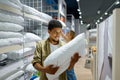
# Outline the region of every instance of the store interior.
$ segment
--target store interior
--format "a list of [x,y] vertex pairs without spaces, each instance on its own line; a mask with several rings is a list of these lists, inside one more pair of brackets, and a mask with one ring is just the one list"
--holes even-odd
[[48,30],[48,24],[50,20],[54,19],[59,21],[62,25],[62,29],[65,34],[69,31],[71,30],[75,31],[76,35],[76,36],[83,33],[85,34],[86,42],[87,40],[86,51],[85,56],[80,58],[78,62],[76,63],[74,68],[77,79],[78,80],[119,80],[120,78],[119,74],[120,74],[119,68],[120,66],[119,58],[120,54],[119,55],[120,49],[119,50],[120,44],[119,31],[120,29],[119,24],[120,18],[120,0],[65,0],[0,0],[0,75],[0,80],[39,80],[39,76],[35,79],[31,79],[38,71],[35,69],[31,63],[32,59],[33,59],[34,53],[36,46],[36,42],[46,39],[49,37]]

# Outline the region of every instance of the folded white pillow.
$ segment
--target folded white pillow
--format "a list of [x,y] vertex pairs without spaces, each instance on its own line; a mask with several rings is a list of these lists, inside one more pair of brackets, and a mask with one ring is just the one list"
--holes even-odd
[[23,44],[23,37],[22,39],[20,38],[8,38],[6,39],[0,39],[0,47],[8,46],[18,44]]
[[[22,10],[22,6],[21,8],[20,6],[15,4],[12,2],[8,0],[0,0],[0,4],[6,5],[14,8],[20,10]],[[13,0],[15,1],[17,0]]]
[[19,38],[24,36],[20,33],[14,32],[8,32],[0,31],[0,39],[11,38]]
[[47,20],[48,22],[53,18],[49,15],[41,12],[41,16],[39,16],[43,19]]
[[5,54],[0,54],[0,61],[2,61],[6,59],[7,57],[7,55]]
[[17,80],[15,79],[23,75],[24,73],[25,72],[21,70],[17,72],[5,79],[6,80]]
[[87,43],[85,38],[85,34],[83,33],[81,34],[80,34],[73,39],[73,40],[59,48],[53,52],[46,58],[44,62],[44,66],[46,66],[52,64],[55,66],[59,66],[59,68],[57,72],[53,75],[50,74],[46,74],[48,79],[49,80],[54,80],[56,78],[68,68],[70,63],[71,58],[74,54],[74,53],[78,52],[80,56],[84,56],[86,52],[86,45]]
[[17,5],[18,6],[22,7],[23,4],[19,1],[21,0],[8,0],[11,2]]
[[40,36],[39,38],[39,36],[34,34],[35,33],[25,33],[24,38],[25,42],[38,41],[42,40]]
[[[20,59],[24,57],[25,56],[27,56],[33,53],[32,52],[31,49],[32,51],[32,48],[25,48],[23,49],[17,50],[10,52],[7,53],[8,58],[14,60]],[[29,52],[29,53],[28,54],[28,52]],[[31,52],[30,52],[30,51],[31,51]]]
[[20,16],[10,15],[2,13],[0,13],[0,21],[3,22],[8,22],[18,24],[23,25],[24,21],[24,18]]
[[41,12],[40,12],[34,8],[31,7],[26,5],[23,5],[24,9],[24,12],[30,14],[40,17],[40,19],[42,19],[48,22],[53,18],[49,15]]
[[22,26],[17,24],[5,22],[0,22],[0,31],[20,31],[24,29]]

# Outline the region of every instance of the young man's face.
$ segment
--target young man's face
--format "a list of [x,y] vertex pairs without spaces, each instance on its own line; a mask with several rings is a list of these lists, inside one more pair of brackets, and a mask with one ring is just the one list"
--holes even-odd
[[61,34],[62,28],[53,28],[52,30],[48,30],[49,35],[52,40],[56,42],[60,40],[59,39]]

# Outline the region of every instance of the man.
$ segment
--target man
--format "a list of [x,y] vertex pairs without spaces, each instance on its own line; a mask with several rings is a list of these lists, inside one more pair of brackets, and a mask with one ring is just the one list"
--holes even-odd
[[[34,57],[32,63],[35,68],[39,71],[41,72],[40,79],[41,80],[48,80],[46,76],[46,73],[53,74],[54,76],[55,72],[59,69],[59,66],[55,67],[52,67],[55,65],[50,64],[52,65],[44,66],[43,63],[44,61],[49,54],[58,48],[63,45],[61,41],[59,41],[60,35],[61,35],[62,27],[61,23],[59,21],[55,20],[51,20],[48,25],[48,29],[49,37],[47,40],[43,40],[37,43],[35,52],[34,53]],[[70,70],[78,60],[79,58],[78,54],[77,53],[71,58],[71,62],[69,68]],[[67,80],[66,73],[67,72],[63,72],[57,79],[54,80]]]

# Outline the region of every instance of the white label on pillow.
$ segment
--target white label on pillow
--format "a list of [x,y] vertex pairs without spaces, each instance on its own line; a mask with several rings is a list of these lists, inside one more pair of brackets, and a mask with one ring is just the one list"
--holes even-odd
[[58,77],[59,77],[59,75],[65,71],[69,66],[69,65],[71,58],[74,54],[74,53],[78,52],[80,56],[84,56],[86,51],[86,46],[87,42],[86,44],[85,34],[83,33],[81,34],[80,34],[77,36],[71,41],[63,46],[59,48],[53,52],[46,58],[44,62],[44,66],[46,66],[52,64],[55,66],[59,66],[60,67],[56,73],[54,74],[56,75],[46,74],[48,78],[48,80],[53,80]]

